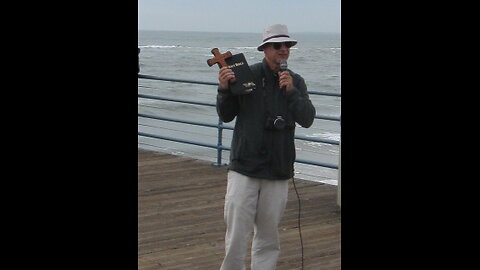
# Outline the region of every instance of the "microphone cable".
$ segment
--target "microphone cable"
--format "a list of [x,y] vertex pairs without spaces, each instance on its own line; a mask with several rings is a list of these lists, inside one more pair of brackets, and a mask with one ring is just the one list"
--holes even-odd
[[301,215],[301,202],[299,194],[296,187],[294,178],[292,176],[292,180],[293,184],[296,194],[298,201],[298,226],[300,239],[301,247],[301,265],[302,265],[301,269],[303,270],[304,268],[304,253],[303,240],[301,230],[301,221],[300,223]]

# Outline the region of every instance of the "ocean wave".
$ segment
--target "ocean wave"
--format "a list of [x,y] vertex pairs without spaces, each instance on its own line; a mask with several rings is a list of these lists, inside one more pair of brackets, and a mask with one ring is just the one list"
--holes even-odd
[[181,48],[193,48],[191,47],[179,45],[138,45],[138,48],[155,48],[164,49]]
[[256,47],[232,47],[228,49],[237,50],[244,50],[242,49],[251,50],[255,50],[258,48]]
[[340,133],[326,132],[323,132],[321,133],[306,134],[305,136],[307,137],[314,138],[320,138],[334,140],[339,141],[340,139]]
[[306,142],[305,141],[304,148],[300,150],[307,151],[309,151],[315,153],[320,153],[326,155],[337,155],[339,154],[339,150],[338,146],[334,146],[329,144],[316,142]]
[[331,50],[335,51],[336,50],[341,50],[341,47],[318,47],[315,49],[320,50]]

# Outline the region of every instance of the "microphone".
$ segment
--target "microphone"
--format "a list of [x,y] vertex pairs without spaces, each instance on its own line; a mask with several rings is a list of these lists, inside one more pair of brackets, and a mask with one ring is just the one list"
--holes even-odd
[[[287,61],[285,60],[280,60],[279,67],[280,72],[283,72],[287,70],[288,66]],[[286,92],[286,87],[284,87],[282,88],[283,92]]]
[[282,71],[282,72],[287,70],[288,66],[287,61],[285,60],[281,60],[279,64],[280,64],[280,71]]

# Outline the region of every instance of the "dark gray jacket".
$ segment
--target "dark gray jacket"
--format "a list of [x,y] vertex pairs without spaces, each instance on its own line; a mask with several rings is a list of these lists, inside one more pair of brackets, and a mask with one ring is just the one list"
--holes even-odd
[[[294,174],[293,164],[296,156],[294,141],[295,122],[306,128],[312,125],[316,111],[308,96],[305,81],[300,75],[288,70],[292,76],[294,89],[287,94],[279,88],[278,75],[272,72],[264,59],[262,62],[250,66],[255,79],[256,89],[245,95],[233,95],[228,91],[218,90],[216,108],[219,116],[223,122],[229,122],[237,117],[231,144],[230,161],[229,169],[251,177],[278,180],[290,179]],[[272,119],[278,116],[282,116],[286,123],[285,129],[280,130],[272,128]]]

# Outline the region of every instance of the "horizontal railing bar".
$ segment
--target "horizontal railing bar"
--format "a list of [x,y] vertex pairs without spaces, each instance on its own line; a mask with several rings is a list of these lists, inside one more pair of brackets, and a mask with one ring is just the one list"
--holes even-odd
[[320,162],[311,161],[307,160],[300,159],[296,159],[295,162],[306,164],[319,166],[324,167],[330,168],[333,169],[338,169],[338,165],[326,163]]
[[138,113],[138,116],[141,117],[159,120],[174,122],[188,124],[201,126],[217,128],[220,126],[217,124],[212,124],[204,122],[192,121],[185,120],[181,119],[177,119],[165,117],[150,115],[146,114]]
[[[138,132],[138,135],[141,136],[159,139],[167,140],[182,143],[192,144],[195,145],[200,146],[217,149],[220,148],[220,149],[230,151],[230,147],[223,146],[218,146],[218,145],[199,142],[170,137],[153,134],[146,133],[142,132]],[[296,159],[295,162],[312,165],[320,166],[334,169],[338,169],[338,165],[319,162],[307,160],[300,159]]]
[[[217,124],[206,123],[206,122],[191,121],[180,119],[171,118],[152,115],[140,113],[138,113],[138,116],[141,117],[159,120],[175,122],[195,125],[215,128],[219,128],[219,125]],[[323,143],[331,144],[335,145],[339,145],[339,141],[317,138],[313,138],[301,135],[295,135],[295,139],[303,140],[307,141]],[[222,126],[223,129],[233,130],[234,128],[230,126]]]
[[[201,126],[216,128],[220,128],[218,124],[212,124],[204,122],[192,121],[185,120],[158,116],[140,113],[138,113],[138,116],[141,117],[152,119],[182,123]],[[331,144],[335,145],[339,145],[339,142],[334,140],[325,139],[317,138],[313,138],[300,135],[295,135],[295,139],[314,142]],[[222,129],[226,129],[233,130],[234,128],[230,126],[222,126]]]
[[310,94],[317,95],[330,96],[341,97],[341,94],[339,93],[330,92],[316,91],[307,91],[309,95]]
[[146,94],[140,94],[139,92],[138,97],[143,98],[159,100],[177,102],[191,104],[198,105],[211,106],[215,107],[217,105],[214,103],[210,103],[193,101],[178,99],[169,98],[157,96],[148,95]]
[[211,85],[218,86],[219,83],[217,82],[210,82],[191,80],[184,79],[168,78],[160,77],[151,75],[139,74],[138,73],[138,78],[146,79],[159,80],[175,82],[188,83],[198,84]]
[[[197,84],[210,85],[217,86],[220,84],[217,82],[212,82],[200,81],[183,79],[169,78],[161,77],[150,75],[142,74],[138,74],[138,78],[147,79],[158,80],[174,82],[188,83]],[[307,91],[307,93],[314,95],[332,96],[341,97],[340,93],[329,92],[319,91]]]
[[327,120],[336,121],[340,121],[340,116],[335,116],[319,115],[315,115],[315,117],[313,118],[318,119]]
[[217,149],[219,148],[223,150],[230,150],[230,148],[224,146],[220,146],[213,144],[204,143],[195,141],[187,140],[165,136],[153,134],[146,133],[142,132],[138,132],[138,135],[141,136],[153,138],[166,140],[183,143],[192,144],[194,145],[207,147]]
[[[213,124],[204,122],[192,121],[191,121],[180,119],[171,118],[158,116],[140,113],[138,113],[138,116],[141,117],[159,120],[175,122],[188,124],[201,126],[217,128],[220,128],[218,124]],[[222,125],[221,129],[228,129],[233,130],[233,127],[228,126],[224,126]]]
[[295,135],[295,139],[297,139],[307,141],[323,143],[331,144],[335,145],[339,145],[339,141],[327,139],[315,138],[313,138],[301,135]]
[[[143,94],[138,94],[138,97],[142,98],[158,100],[176,102],[190,104],[197,105],[201,105],[214,107],[217,105],[214,103],[210,103],[193,101],[189,100],[177,99],[151,95]],[[340,117],[334,116],[320,115],[316,115],[315,118],[318,119],[336,121],[340,121]]]

